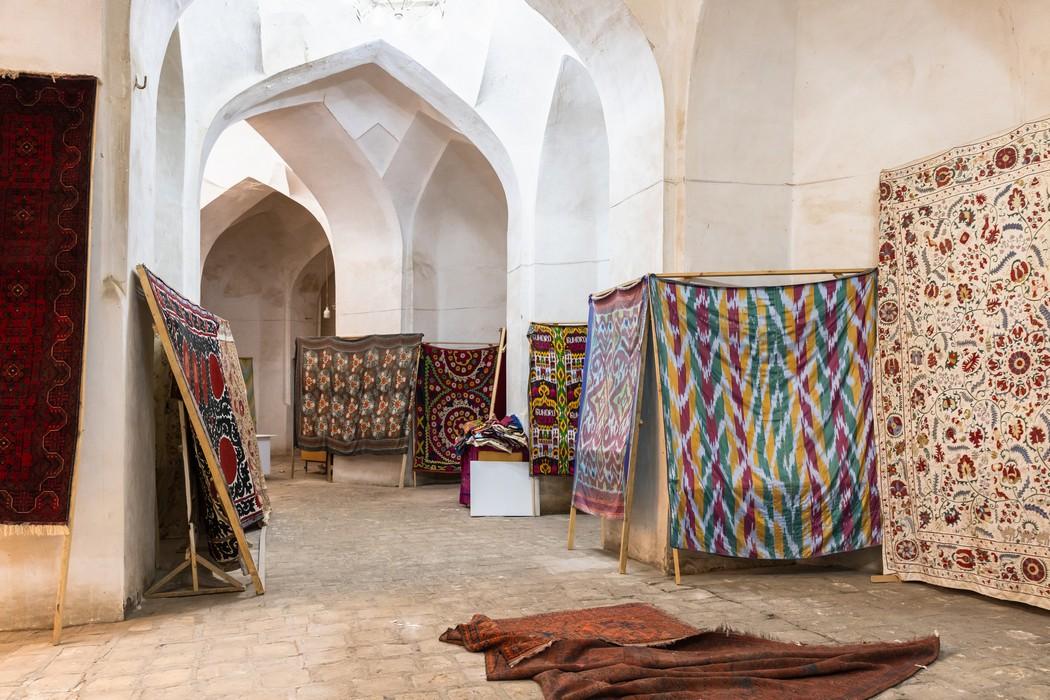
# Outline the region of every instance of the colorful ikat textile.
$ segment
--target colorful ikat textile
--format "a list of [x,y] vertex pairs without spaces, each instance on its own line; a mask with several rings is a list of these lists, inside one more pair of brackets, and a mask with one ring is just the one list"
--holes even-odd
[[[187,410],[200,418],[204,431],[203,435],[195,433],[204,460],[209,450],[224,478],[227,490],[242,528],[264,521],[268,511],[268,500],[264,494],[255,433],[247,429],[243,418],[247,411],[243,380],[236,362],[236,352],[227,322],[180,295],[141,264],[138,268],[140,280],[147,294],[156,303],[155,330],[166,340],[174,355],[172,370],[189,392],[181,395]],[[221,508],[221,503],[212,503],[213,507]]]
[[48,534],[68,523],[72,480],[79,427],[88,273],[88,226],[93,125],[96,82],[94,78],[35,77],[0,77],[0,339],[0,506],[0,533],[6,530]]
[[975,591],[991,596],[1050,608],[1050,385],[1050,288],[1048,268],[1050,261],[1050,120],[1027,124],[1005,135],[951,150],[881,174],[878,429],[881,479],[886,500],[885,569],[903,578]]
[[434,472],[460,473],[460,457],[455,450],[456,444],[463,434],[462,427],[465,423],[487,418],[496,381],[496,368],[499,351],[497,345],[474,349],[444,348],[423,343],[420,360],[416,394],[416,427],[413,464],[416,470]]
[[531,323],[528,334],[530,367],[529,372],[529,427],[531,475],[573,476],[579,404],[582,388],[583,363],[586,346],[587,326],[580,324],[549,324]]
[[325,450],[333,454],[352,455],[361,453],[394,454],[406,452],[410,436],[409,415],[416,388],[421,334],[369,335],[352,341],[335,337],[298,339],[296,355],[297,400],[295,406],[296,447],[308,450]]
[[644,372],[644,354],[649,319],[647,285],[643,279],[590,302],[584,378],[576,450],[576,468],[572,502],[576,508],[595,515],[611,518],[622,518],[625,510],[625,490],[635,429],[636,408]]
[[881,542],[881,521],[874,436],[872,358],[875,336],[875,273],[845,279],[780,287],[742,288],[707,287],[654,278],[651,283],[667,454],[672,547],[730,556],[771,559],[806,558],[860,549]]

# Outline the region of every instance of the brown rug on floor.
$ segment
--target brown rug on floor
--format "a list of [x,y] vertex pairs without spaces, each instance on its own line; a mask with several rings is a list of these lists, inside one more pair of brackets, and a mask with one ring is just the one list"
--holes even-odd
[[898,684],[938,658],[940,640],[934,636],[907,642],[817,646],[780,642],[725,630],[701,632],[648,605],[632,604],[498,620],[476,614],[470,622],[445,631],[440,640],[484,652],[488,680],[535,680],[547,699],[570,700],[617,697],[670,700],[740,698],[869,698]]

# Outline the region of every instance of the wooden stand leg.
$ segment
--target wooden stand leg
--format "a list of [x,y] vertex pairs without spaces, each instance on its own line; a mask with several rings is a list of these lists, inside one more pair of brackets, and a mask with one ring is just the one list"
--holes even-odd
[[399,484],[399,488],[404,488],[406,479],[406,471],[408,460],[408,453],[407,450],[403,457],[401,467],[400,477]]
[[60,642],[62,631],[63,620],[64,602],[68,580],[68,574],[71,551],[72,531],[71,527],[72,519],[72,508],[73,504],[71,501],[70,510],[70,528],[64,536],[63,541],[60,567],[60,573],[53,621],[52,644],[56,645]]
[[621,545],[619,557],[619,574],[626,574],[628,548],[629,530],[629,518],[626,512],[622,525],[621,536]]
[[673,548],[672,550],[674,569],[674,573],[675,581],[676,585],[681,585],[681,573],[679,551],[677,548]]
[[500,329],[500,334],[497,349],[497,356],[492,393],[490,397],[490,403],[488,416],[489,420],[495,418],[495,407],[499,386],[499,379],[506,343],[506,327]]
[[900,583],[902,582],[898,575],[894,574],[884,574],[880,575],[873,575],[869,578],[871,583]]
[[[192,490],[190,478],[186,423],[186,410],[184,404],[179,403],[180,428],[183,439],[182,451],[187,520],[188,524],[188,544],[185,560],[146,590],[143,596],[152,598],[165,597],[178,597],[227,592],[243,592],[245,587],[204,557],[198,554],[196,548],[196,537],[192,506]],[[170,591],[160,591],[164,586],[178,576],[186,567],[190,568],[192,585],[190,589],[178,589]],[[229,585],[219,587],[201,588],[200,583],[198,565],[202,565]]]
[[576,518],[576,509],[575,505],[570,507],[567,545],[567,550],[573,550],[574,546],[574,542]]

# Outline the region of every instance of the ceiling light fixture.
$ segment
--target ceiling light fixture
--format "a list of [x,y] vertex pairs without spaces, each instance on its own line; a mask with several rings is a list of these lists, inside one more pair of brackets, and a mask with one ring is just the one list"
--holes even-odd
[[353,0],[358,21],[366,21],[375,20],[381,22],[387,19],[392,19],[398,21],[409,20],[421,17],[444,17],[446,0]]

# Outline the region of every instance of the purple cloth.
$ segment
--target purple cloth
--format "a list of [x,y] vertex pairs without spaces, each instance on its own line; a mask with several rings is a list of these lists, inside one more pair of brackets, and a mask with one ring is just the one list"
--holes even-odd
[[468,508],[470,504],[470,464],[472,460],[476,460],[478,455],[479,449],[473,446],[468,446],[463,451],[461,458],[461,483],[459,499],[459,503]]

